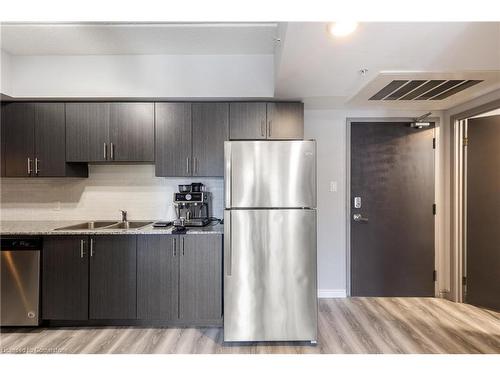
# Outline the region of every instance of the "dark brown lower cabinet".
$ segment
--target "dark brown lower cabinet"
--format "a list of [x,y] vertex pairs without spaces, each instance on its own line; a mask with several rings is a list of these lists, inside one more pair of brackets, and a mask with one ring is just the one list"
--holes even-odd
[[133,235],[102,235],[90,237],[90,286],[89,319],[136,319],[136,251],[137,237]]
[[42,260],[42,318],[54,320],[88,320],[88,236],[52,236],[44,238]]
[[178,299],[179,253],[177,248],[178,236],[174,235],[143,235],[138,237],[137,248],[137,318],[147,320],[178,320]]
[[198,235],[190,235],[180,236],[179,246],[180,250],[179,285],[179,318],[184,321],[193,322],[198,322],[213,321],[222,318],[222,235],[218,234],[202,234]]

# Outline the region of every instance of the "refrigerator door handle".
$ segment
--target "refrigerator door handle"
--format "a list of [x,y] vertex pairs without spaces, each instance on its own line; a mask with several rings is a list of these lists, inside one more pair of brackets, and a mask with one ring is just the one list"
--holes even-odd
[[224,191],[225,197],[225,208],[231,208],[231,142],[224,142],[224,158],[225,162],[224,167],[224,175],[225,193]]
[[233,258],[232,254],[231,235],[231,213],[228,209],[224,213],[224,224],[225,228],[224,241],[224,258],[225,272],[227,276],[232,276],[232,262]]

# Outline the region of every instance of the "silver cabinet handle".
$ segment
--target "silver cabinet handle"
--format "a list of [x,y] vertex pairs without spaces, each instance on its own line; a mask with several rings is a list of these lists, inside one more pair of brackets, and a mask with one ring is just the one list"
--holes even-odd
[[184,256],[185,250],[185,239],[186,238],[182,237],[182,256]]
[[103,155],[105,161],[107,158],[107,145],[104,141],[103,146]]
[[85,244],[85,241],[82,239],[80,242],[80,254],[81,258],[84,258],[85,254],[84,248]]
[[35,158],[35,175],[38,176],[39,172],[39,159],[37,158]]
[[198,171],[198,166],[197,159],[195,156],[193,159],[193,165],[194,163],[193,170],[193,174],[196,174]]
[[110,146],[110,159],[113,160],[114,160],[114,145],[111,141]]
[[367,222],[369,221],[368,218],[363,218],[361,214],[353,214],[353,220],[356,222]]
[[224,234],[224,263],[226,270],[226,275],[231,277],[232,273],[232,261],[233,255],[232,257],[231,231],[231,213],[228,209],[224,213],[224,224],[225,228],[224,230],[226,234]]
[[173,256],[175,257],[177,253],[176,250],[176,237],[173,237],[172,241],[173,245]]
[[186,173],[189,174],[190,164],[190,158],[188,157],[186,157]]
[[269,120],[268,125],[268,136],[271,137],[272,135],[272,120]]
[[264,137],[265,137],[265,120],[261,120],[261,136]]
[[93,257],[94,253],[94,241],[91,237],[90,242],[90,256]]
[[27,172],[28,176],[30,176],[32,171],[31,170],[31,160],[28,156],[27,161]]

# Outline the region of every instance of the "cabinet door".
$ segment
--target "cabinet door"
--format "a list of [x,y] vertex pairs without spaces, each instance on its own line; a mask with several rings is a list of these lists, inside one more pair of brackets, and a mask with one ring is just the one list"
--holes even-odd
[[52,177],[65,176],[66,166],[65,125],[65,112],[64,103],[35,103],[35,164],[34,168],[36,176],[47,177]]
[[194,103],[192,108],[193,148],[193,176],[223,176],[224,172],[224,141],[228,140],[229,132],[229,103]]
[[163,177],[172,177],[191,176],[192,171],[191,144],[192,139],[191,116],[191,103],[155,103],[155,175]]
[[267,110],[268,132],[268,139],[303,139],[304,133],[304,118],[303,103],[267,103]]
[[229,134],[231,140],[249,139],[253,140],[258,139],[266,139],[266,103],[261,103],[251,102],[247,103],[241,102],[235,102],[230,104],[230,117],[229,122],[230,130]]
[[174,320],[178,320],[178,261],[179,257],[178,246],[179,241],[178,236],[172,235],[143,235],[138,237],[137,250],[137,318],[141,319]]
[[11,103],[2,107],[3,111],[3,122],[5,141],[5,177],[21,177],[34,176],[34,168],[33,170],[34,161],[34,103]]
[[136,319],[136,235],[105,235],[91,237],[90,250],[90,306],[89,311],[90,319]]
[[201,235],[188,235],[180,237],[180,281],[179,285],[180,301],[180,319],[186,321],[203,323],[203,321],[212,321],[220,319],[222,315],[222,236],[219,234]]
[[110,160],[123,161],[149,162],[154,161],[154,103],[111,103],[110,108]]
[[43,241],[42,260],[42,318],[56,320],[88,320],[88,236],[46,236]]
[[110,153],[109,146],[109,103],[66,103],[66,160],[69,162],[92,162],[109,160]]

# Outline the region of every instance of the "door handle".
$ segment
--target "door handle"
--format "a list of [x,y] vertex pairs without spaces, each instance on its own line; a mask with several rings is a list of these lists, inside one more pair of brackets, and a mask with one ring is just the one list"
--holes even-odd
[[268,127],[268,136],[271,137],[272,135],[272,120],[269,120]]
[[353,214],[353,220],[356,222],[367,222],[370,220],[367,218],[365,218],[361,215],[363,214]]
[[261,120],[261,136],[264,137],[265,137],[265,120]]
[[35,175],[38,176],[39,172],[39,159],[37,158],[35,158]]
[[91,237],[90,242],[90,256],[92,257],[94,254],[94,241]]
[[195,156],[193,159],[193,174],[196,174],[198,171],[198,166],[197,159]]
[[29,156],[27,159],[27,172],[28,176],[30,176],[32,171],[31,168],[31,160]]
[[182,256],[184,256],[185,250],[184,251],[185,247],[185,239],[186,238],[182,237]]
[[107,145],[104,141],[103,146],[103,155],[105,161],[107,158]]
[[230,211],[226,211],[224,214],[224,221],[225,231],[227,228],[227,234],[224,235],[224,263],[226,270],[226,275],[231,277],[232,273],[232,262],[233,258],[232,254],[231,233],[231,216],[232,216]]
[[111,141],[110,146],[110,159],[113,160],[114,160],[114,145]]
[[173,256],[176,257],[176,239],[174,236],[172,240],[173,250]]
[[80,242],[80,254],[81,258],[84,258],[85,254],[84,245],[85,247],[85,241],[82,239]]
[[190,170],[190,158],[188,157],[186,157],[186,173],[189,174]]

